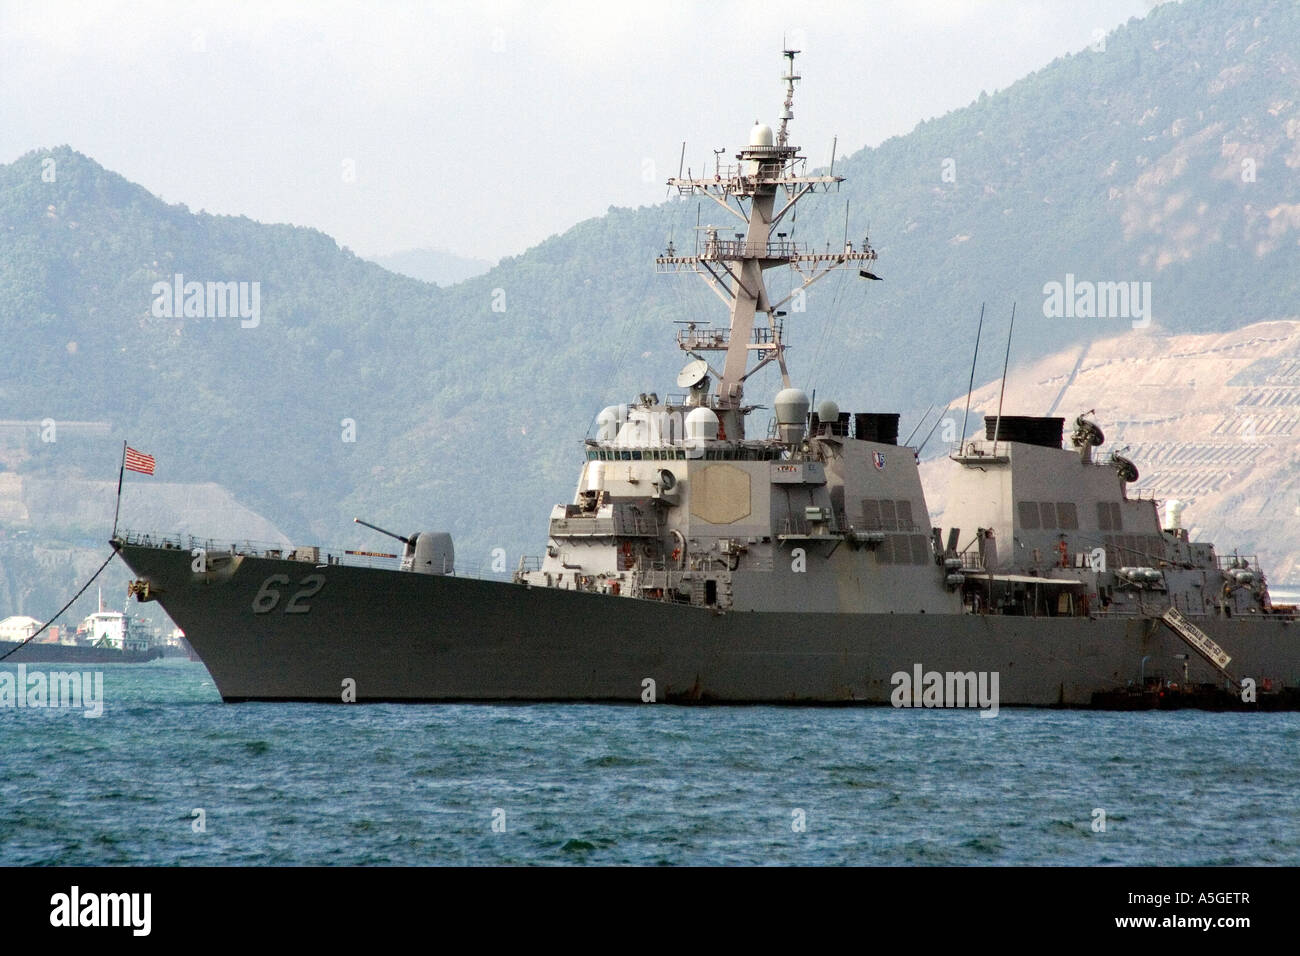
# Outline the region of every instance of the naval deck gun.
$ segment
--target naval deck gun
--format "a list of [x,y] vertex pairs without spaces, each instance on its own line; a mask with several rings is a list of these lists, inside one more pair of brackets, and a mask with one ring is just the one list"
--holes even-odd
[[[140,600],[157,600],[186,634],[225,700],[340,700],[390,701],[852,703],[924,706],[1017,706],[1163,706],[1174,686],[1162,673],[1181,671],[1181,686],[1242,689],[1242,696],[1185,695],[1183,701],[1254,706],[1248,679],[1284,707],[1300,708],[1295,607],[1274,608],[1255,555],[1221,554],[1180,526],[1176,508],[1162,526],[1151,494],[1128,495],[1137,468],[1121,454],[1095,458],[1102,432],[1080,415],[1074,449],[1064,447],[1064,418],[1001,415],[986,417],[984,441],[962,433],[950,462],[942,529],[933,523],[910,434],[900,445],[897,414],[844,411],[791,385],[784,360],[786,290],[852,264],[864,279],[877,280],[871,243],[838,242],[817,247],[796,240],[792,207],[802,196],[835,188],[834,158],[826,175],[811,175],[786,133],[793,111],[793,50],[778,130],[756,123],[734,168],[717,161],[713,177],[673,179],[680,193],[707,196],[747,225],[737,232],[705,225],[690,256],[670,242],[657,271],[698,273],[725,302],[731,321],[714,329],[688,314],[677,343],[692,358],[671,392],[647,391],[598,415],[573,499],[552,509],[544,557],[522,557],[511,584],[455,576],[450,534],[403,535],[356,521],[404,544],[401,568],[356,566],[316,547],[214,550],[201,542],[116,533],[111,544],[138,577],[130,587]],[[753,373],[773,362],[781,366],[770,428],[745,435]],[[789,268],[789,285],[764,288],[766,269]],[[911,704],[894,692],[911,671]],[[1122,691],[1126,672],[1138,677],[1137,692]]]
[[359,518],[354,518],[354,522],[376,531],[403,543],[404,549],[400,566],[401,570],[427,574],[454,574],[454,547],[450,533],[444,532],[418,532],[408,537],[390,531]]

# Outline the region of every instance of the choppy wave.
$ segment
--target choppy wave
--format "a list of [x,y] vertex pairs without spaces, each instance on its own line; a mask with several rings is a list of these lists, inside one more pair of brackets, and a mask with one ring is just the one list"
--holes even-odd
[[0,709],[0,864],[273,865],[308,864],[1078,864],[1083,865],[1300,864],[1300,769],[1289,757],[1300,732],[1298,714],[1098,713],[1005,709],[991,722],[970,711],[562,706],[221,704],[201,664],[164,660],[148,665],[105,665],[105,715]]

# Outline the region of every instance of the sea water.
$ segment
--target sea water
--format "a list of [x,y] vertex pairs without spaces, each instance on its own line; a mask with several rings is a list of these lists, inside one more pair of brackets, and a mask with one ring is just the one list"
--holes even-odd
[[449,864],[1014,864],[1149,865],[1300,864],[1300,714],[1169,712],[1113,713],[1003,708],[993,720],[968,710],[556,705],[419,705],[223,704],[202,664],[169,660],[135,665],[98,665],[104,676],[103,716],[92,718],[73,708],[0,708],[0,864],[130,865]]

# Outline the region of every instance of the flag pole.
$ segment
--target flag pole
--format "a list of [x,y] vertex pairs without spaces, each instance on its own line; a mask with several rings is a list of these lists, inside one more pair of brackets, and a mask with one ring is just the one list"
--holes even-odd
[[120,508],[120,503],[124,470],[125,457],[127,444],[124,439],[123,444],[121,463],[119,471],[119,479],[117,489],[113,527],[111,538],[116,538],[116,530]]

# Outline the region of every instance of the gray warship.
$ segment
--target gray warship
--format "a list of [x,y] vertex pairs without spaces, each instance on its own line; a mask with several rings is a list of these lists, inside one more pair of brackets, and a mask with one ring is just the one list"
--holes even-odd
[[[787,370],[784,322],[791,300],[832,271],[848,268],[876,280],[877,255],[868,240],[820,250],[796,241],[786,223],[802,198],[834,189],[842,177],[813,173],[788,137],[796,84],[795,51],[786,51],[785,94],[776,128],[756,123],[732,165],[668,180],[684,196],[706,197],[735,219],[734,230],[702,228],[688,255],[669,244],[655,270],[700,275],[730,311],[726,326],[686,321],[675,336],[688,361],[670,390],[601,411],[572,499],[551,511],[544,555],[523,558],[509,582],[457,574],[451,535],[435,531],[401,536],[400,566],[374,567],[313,547],[276,552],[123,530],[111,542],[136,576],[129,589],[139,600],[156,600],[184,631],[226,701],[570,701],[971,706],[990,684],[998,706],[1289,706],[1300,683],[1300,644],[1294,607],[1273,607],[1259,562],[1194,540],[1151,500],[1127,496],[1137,467],[1120,455],[1101,455],[1102,430],[1081,414],[1066,437],[1064,418],[989,416],[983,438],[964,437],[949,451],[954,467],[943,528],[932,526],[915,448],[898,444],[898,414],[842,411],[829,400],[815,408]],[[747,380],[770,365],[781,375],[767,429],[752,428]],[[763,274],[776,267],[792,269],[799,288],[778,299]]]

